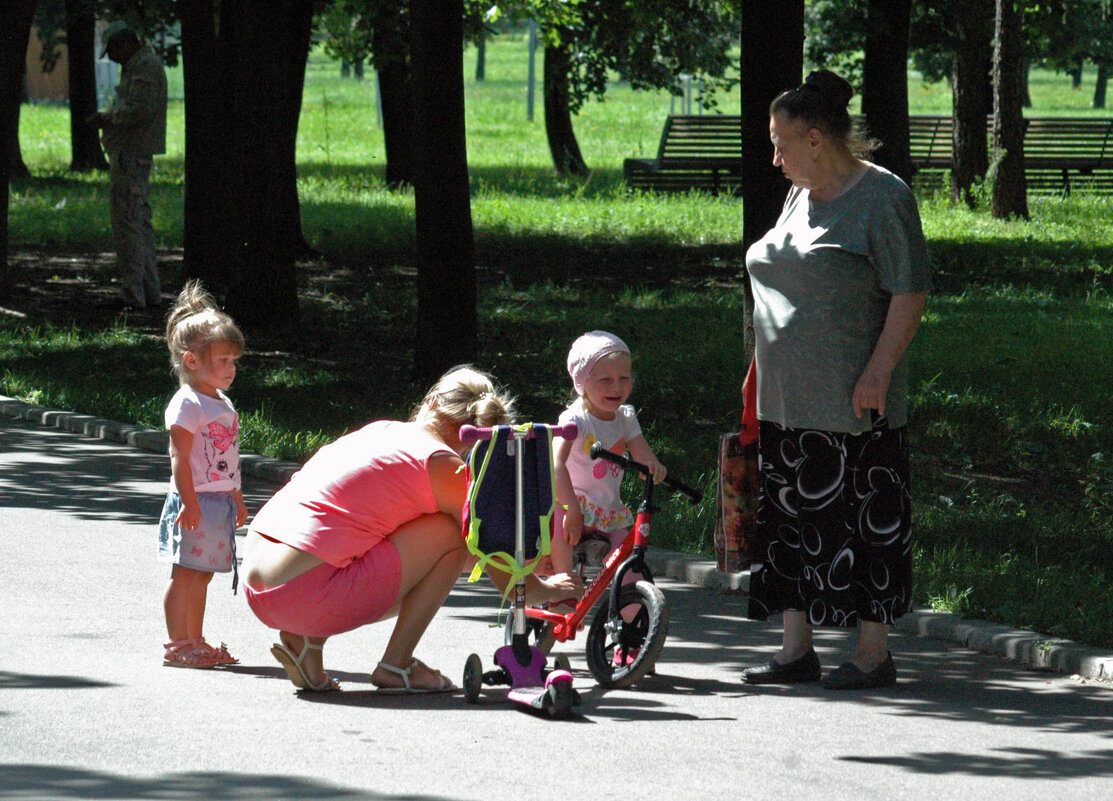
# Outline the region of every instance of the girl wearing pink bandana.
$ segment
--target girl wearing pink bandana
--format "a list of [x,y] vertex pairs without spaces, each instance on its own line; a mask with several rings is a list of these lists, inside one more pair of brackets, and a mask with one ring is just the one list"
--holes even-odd
[[633,459],[648,466],[657,484],[665,478],[667,471],[654,454],[642,432],[633,407],[626,403],[632,390],[632,360],[630,350],[620,338],[608,332],[596,330],[582,335],[572,344],[566,364],[577,396],[560,417],[560,423],[576,422],[579,435],[573,440],[562,439],[555,443],[554,464],[558,502],[564,508],[563,525],[553,536],[551,556],[554,573],[569,573],[573,567],[572,550],[585,533],[597,533],[607,537],[613,549],[623,541],[635,517],[620,497],[622,471],[607,461],[590,459],[590,449],[595,442],[619,454],[629,451]]

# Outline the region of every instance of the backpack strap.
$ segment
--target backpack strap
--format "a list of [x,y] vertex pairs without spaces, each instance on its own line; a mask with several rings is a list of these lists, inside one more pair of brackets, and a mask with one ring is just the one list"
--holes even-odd
[[[469,576],[469,582],[476,582],[488,565],[509,574],[511,579],[503,593],[503,603],[507,599],[511,587],[535,570],[537,563],[535,559],[522,566],[512,554],[503,549],[487,553],[481,549],[481,533],[484,525],[492,523],[480,518],[477,512],[480,506],[478,502],[483,483],[492,469],[492,460],[503,457],[505,445],[515,433],[534,428],[534,438],[521,440],[523,457],[527,460],[522,466],[528,477],[527,486],[536,486],[537,521],[539,529],[538,557],[548,555],[551,550],[550,532],[555,504],[554,480],[551,459],[552,430],[547,426],[528,424],[516,427],[497,426],[489,441],[477,443],[469,455],[468,462],[469,485],[467,498],[468,502],[464,535],[469,552],[479,560]],[[516,491],[512,484],[510,492]],[[507,491],[500,487],[496,491]]]

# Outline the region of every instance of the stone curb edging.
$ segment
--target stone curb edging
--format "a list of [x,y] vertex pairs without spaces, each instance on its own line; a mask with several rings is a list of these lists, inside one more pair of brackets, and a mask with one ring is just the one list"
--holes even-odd
[[958,643],[971,649],[1009,659],[1039,669],[1062,672],[1090,679],[1113,681],[1113,653],[1066,640],[990,622],[964,619],[954,614],[924,610],[916,610],[901,618],[896,625],[899,630]]
[[[1035,668],[1072,674],[1089,679],[1113,681],[1113,654],[1069,641],[985,621],[963,619],[956,615],[925,610],[915,610],[899,619],[895,627],[899,631],[953,642],[977,651],[1006,658]],[[0,395],[0,415],[28,421],[85,436],[123,444],[154,452],[168,453],[169,433],[73,412],[56,410]],[[724,592],[748,592],[749,573],[720,573],[712,561],[677,552],[653,549],[646,558],[654,572],[682,582]],[[247,474],[280,484],[285,483],[300,468],[300,464],[252,454],[241,454],[241,466]]]
[[[1113,654],[1066,640],[986,621],[965,619],[953,614],[922,609],[912,611],[899,618],[894,627],[898,631],[952,642],[983,653],[999,656],[1038,669],[1067,673],[1090,679],[1113,681]],[[654,572],[678,580],[722,591],[748,592],[749,577],[747,573],[724,574],[716,570],[714,562],[685,554],[654,549],[646,558]]]
[[[81,435],[127,445],[149,451],[166,454],[169,448],[169,436],[167,431],[149,429],[78,413],[51,409],[38,405],[28,404],[6,396],[0,396],[0,414]],[[300,464],[252,454],[241,454],[240,461],[244,471],[253,476],[278,483],[286,483],[292,475],[300,469]]]

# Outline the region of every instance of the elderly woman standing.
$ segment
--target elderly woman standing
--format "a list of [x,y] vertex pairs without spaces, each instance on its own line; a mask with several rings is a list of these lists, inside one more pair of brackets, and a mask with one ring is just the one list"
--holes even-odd
[[887,647],[888,628],[910,607],[912,591],[906,351],[916,332],[930,287],[929,261],[915,200],[902,180],[865,159],[872,148],[855,133],[847,108],[854,89],[830,70],[811,72],[804,84],[777,97],[769,108],[773,161],[793,184],[776,225],[747,251],[747,263],[754,299],[761,479],[748,617],[761,620],[783,611],[783,646],[767,663],[743,671],[748,684],[819,681],[822,669],[812,644],[812,626],[861,627],[853,658],[822,678],[827,689],[852,689],[891,686],[897,671]]
[[[390,617],[398,616],[382,658],[370,676],[381,692],[406,693],[450,692],[456,689],[451,681],[413,656],[414,649],[447,597],[469,557],[460,530],[466,487],[459,430],[464,423],[482,426],[510,423],[513,405],[486,374],[465,366],[446,373],[424,398],[409,422],[378,420],[321,448],[262,509],[251,523],[243,567],[248,603],[259,619],[279,631],[279,640],[271,650],[297,688],[314,691],[335,690],[339,685],[323,670],[322,649],[328,637]],[[583,588],[579,578],[563,575],[543,581],[529,576],[526,595],[533,604],[563,599]],[[491,577],[504,585],[508,578],[496,571]]]

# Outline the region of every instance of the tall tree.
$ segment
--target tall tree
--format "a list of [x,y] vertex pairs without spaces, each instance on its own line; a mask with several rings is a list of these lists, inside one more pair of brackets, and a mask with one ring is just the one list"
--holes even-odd
[[[803,55],[805,2],[801,0],[773,4],[759,0],[740,0],[741,31],[742,161],[743,245],[747,249],[774,225],[781,211],[789,186],[780,170],[772,164],[773,154],[769,130],[769,107],[777,95],[800,84],[803,71]],[[749,282],[744,280],[743,345],[747,357],[753,353],[753,298]]]
[[570,46],[566,40],[550,41],[545,45],[543,63],[543,93],[546,135],[554,168],[558,174],[587,176],[590,171],[581,153],[575,134],[572,119],[570,68]]
[[180,8],[185,117],[184,219],[183,235],[185,278],[199,279],[208,287],[223,294],[232,279],[227,250],[233,240],[231,226],[235,215],[231,196],[232,134],[229,111],[231,106],[232,55],[235,51],[235,18],[231,14],[224,19],[218,14],[219,0],[191,0]]
[[[0,302],[6,302],[10,297],[10,282],[8,276],[8,254],[9,224],[8,219],[10,199],[10,168],[6,150],[7,146],[6,142],[0,140]],[[4,73],[5,67],[0,62],[0,81],[7,77]],[[0,12],[0,21],[4,21],[4,15]]]
[[1023,53],[1023,0],[996,0],[996,23],[993,66],[994,108],[993,148],[993,190],[992,213],[995,218],[1028,217],[1023,141],[1024,135],[1024,123],[1021,98]]
[[313,254],[312,250],[304,238],[297,185],[297,135],[304,92],[305,74],[311,45],[314,14],[316,0],[294,0],[290,5],[290,16],[283,28],[285,39],[278,55],[283,67],[282,81],[285,87],[279,112],[281,119],[278,160],[280,194],[276,200],[281,206],[280,211],[291,248],[296,256]]
[[93,0],[65,0],[66,33],[71,145],[71,169],[75,171],[107,170],[108,164],[100,144],[97,130],[86,123],[87,118],[97,110],[97,100],[95,74],[95,10]]
[[33,20],[38,0],[9,0],[2,4],[4,13],[2,34],[4,45],[0,57],[5,62],[3,76],[6,83],[0,89],[0,136],[3,140],[9,168],[9,179],[29,177],[29,172],[22,158],[19,137],[20,110],[24,93],[24,84],[26,72],[26,54]]
[[951,195],[953,203],[964,202],[972,206],[976,202],[972,190],[976,181],[985,177],[988,167],[988,153],[986,145],[988,140],[987,117],[992,107],[992,101],[989,78],[991,71],[993,16],[992,0],[953,0],[955,40],[953,77],[954,157],[951,175]]
[[862,109],[870,134],[882,143],[875,155],[875,161],[911,184],[912,164],[909,152],[907,70],[910,19],[912,0],[868,0],[867,27],[862,90]]
[[296,197],[296,177],[290,159],[291,122],[296,127],[291,109],[300,106],[301,77],[292,73],[305,68],[304,60],[295,64],[289,54],[299,52],[303,33],[298,27],[303,0],[224,0],[219,9],[221,26],[231,21],[235,30],[231,69],[232,89],[228,111],[231,124],[231,159],[227,165],[233,182],[231,196],[235,203],[231,239],[224,251],[233,264],[226,302],[231,314],[247,323],[270,326],[286,324],[298,318],[294,236],[290,235],[297,211],[290,192]]
[[414,186],[418,270],[417,283],[418,318],[414,349],[414,370],[416,379],[428,384],[450,366],[474,360],[477,353],[477,280],[474,259],[474,235],[471,216],[466,145],[463,56],[463,0],[411,0],[411,49],[415,111],[415,130],[423,132],[414,142]]
[[286,324],[298,318],[295,258],[303,244],[296,181],[295,146],[313,10],[311,0],[193,0],[180,6],[186,115],[185,274],[224,292],[229,310],[244,323],[269,326]]
[[7,300],[10,292],[8,273],[9,222],[8,218],[11,169],[18,140],[19,107],[22,97],[26,50],[37,0],[11,0],[0,4],[0,300]]
[[759,239],[774,225],[783,205],[789,186],[779,169],[772,165],[773,152],[769,136],[769,107],[777,95],[800,84],[803,72],[804,0],[771,4],[762,0],[741,0],[741,55],[742,139],[743,245],[747,247]]
[[380,5],[379,23],[375,25],[371,42],[373,63],[378,72],[378,82],[382,112],[384,147],[386,158],[385,180],[388,187],[397,188],[413,184],[414,99],[410,65],[410,49],[409,12],[405,3],[393,8],[384,8]]
[[326,52],[345,63],[357,64],[369,60],[377,71],[385,154],[385,179],[388,187],[395,188],[413,184],[412,148],[413,131],[413,97],[410,72],[410,14],[408,0],[336,0],[320,15],[320,24],[325,34],[324,45]]

